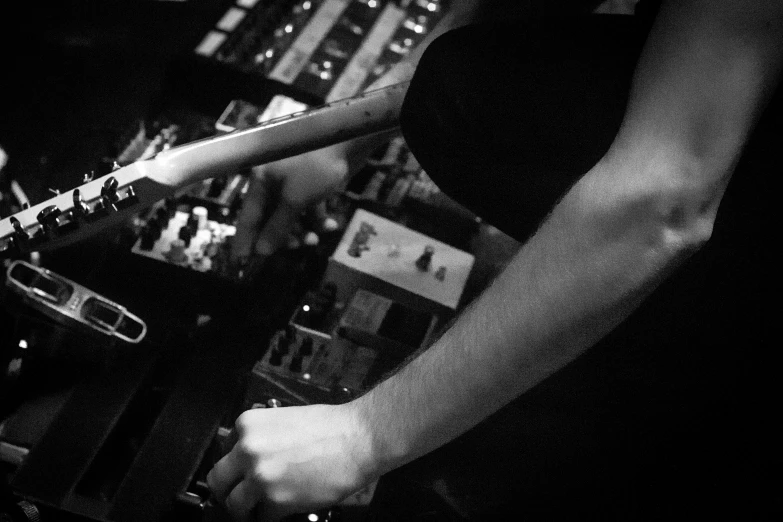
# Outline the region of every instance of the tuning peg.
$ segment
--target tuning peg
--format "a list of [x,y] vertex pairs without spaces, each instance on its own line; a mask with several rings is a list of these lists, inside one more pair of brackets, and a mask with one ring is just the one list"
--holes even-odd
[[90,172],[89,174],[85,174],[84,173],[82,182],[84,183],[88,183],[92,181],[94,177],[94,172]]
[[56,189],[50,188],[48,190],[52,193],[57,196],[61,194],[59,190],[60,189]]
[[41,210],[37,216],[37,220],[42,226],[45,233],[50,233],[57,229],[60,223],[59,221],[59,217],[62,213],[58,207],[54,205],[50,205]]
[[90,207],[86,203],[78,188],[73,191],[73,212],[75,216],[79,217],[83,217],[87,215],[90,211]]
[[28,251],[30,246],[30,236],[18,220],[18,219],[12,216],[9,220],[14,230],[14,232],[11,237],[12,243],[10,246],[10,252],[19,251]]
[[104,183],[101,189],[100,196],[100,202],[93,207],[91,212],[85,216],[88,222],[93,222],[107,216],[111,213],[118,210],[115,204],[120,199],[117,192],[119,184],[115,177],[109,177]]
[[14,230],[14,235],[17,239],[22,241],[29,240],[30,237],[16,217],[11,216],[9,219]]
[[107,179],[104,183],[101,190],[101,196],[109,199],[112,203],[116,202],[119,198],[117,192],[119,185],[118,181],[112,176]]
[[91,211],[89,205],[87,205],[83,198],[79,189],[75,189],[72,196],[73,206],[71,213],[71,217],[65,223],[60,225],[57,229],[58,234],[60,235],[69,233],[78,229],[80,225],[79,220],[90,217]]
[[114,161],[112,165],[112,171],[120,170],[121,166],[117,161]]
[[117,192],[119,184],[115,177],[109,177],[104,183],[101,189],[101,198],[104,208],[108,210],[116,210],[115,204],[119,199]]
[[130,207],[138,203],[139,199],[134,190],[132,186],[128,186],[125,190],[125,196],[117,201],[116,201],[114,205],[117,210],[122,210]]

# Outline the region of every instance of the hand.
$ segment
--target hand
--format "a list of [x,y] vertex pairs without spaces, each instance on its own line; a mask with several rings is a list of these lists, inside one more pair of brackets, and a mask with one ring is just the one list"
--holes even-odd
[[252,520],[254,516],[263,521],[277,521],[288,515],[332,506],[377,478],[377,472],[372,455],[370,438],[350,404],[336,406],[323,405],[249,410],[240,415],[236,422],[238,440],[232,451],[217,463],[207,476],[207,482],[215,498],[224,504],[233,518],[240,521]]
[[348,176],[348,161],[342,146],[336,145],[253,168],[249,185],[237,222],[237,230],[232,245],[232,259],[237,260],[249,257],[253,254],[268,255],[284,247],[289,242],[289,236],[297,230],[300,215],[308,206],[325,198],[337,189]]

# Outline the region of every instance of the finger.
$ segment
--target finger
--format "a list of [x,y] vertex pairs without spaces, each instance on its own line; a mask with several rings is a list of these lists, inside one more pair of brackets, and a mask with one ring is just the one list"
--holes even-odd
[[314,222],[315,230],[319,232],[332,232],[339,228],[339,224],[335,218],[329,213],[326,200],[322,200],[314,209]]
[[232,450],[227,455],[217,462],[207,476],[207,483],[210,490],[214,496],[219,502],[223,503],[229,493],[242,478],[243,474],[238,458],[236,450]]
[[282,248],[287,246],[289,234],[297,227],[301,208],[297,205],[281,201],[275,211],[265,225],[259,235],[255,249],[256,253],[266,256]]
[[302,216],[301,211],[297,217],[292,224],[289,230],[289,235],[301,238],[304,233],[304,228],[302,225]]
[[299,218],[294,221],[291,226],[288,232],[289,232],[286,239],[286,248],[291,249],[296,249],[302,246],[304,234],[304,231],[301,225],[301,213]]
[[315,218],[317,221],[317,223],[320,223],[330,216],[327,207],[327,200],[323,199],[316,204],[313,208]]
[[250,257],[262,221],[269,196],[269,180],[259,168],[254,170],[251,176],[241,209],[237,218],[236,233],[232,241],[231,256],[234,260]]
[[258,486],[247,480],[243,480],[233,489],[227,498],[225,504],[227,510],[234,520],[245,521],[250,519],[254,509],[258,504],[262,497],[262,492]]

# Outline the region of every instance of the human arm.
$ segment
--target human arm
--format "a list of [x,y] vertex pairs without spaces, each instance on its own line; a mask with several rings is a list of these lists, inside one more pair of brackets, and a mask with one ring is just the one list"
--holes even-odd
[[[392,136],[394,132],[385,132],[340,143],[321,149],[253,168],[248,189],[237,222],[237,231],[232,244],[232,257],[236,259],[246,258],[253,253],[267,255],[281,248],[286,244],[289,234],[294,230],[300,214],[308,205],[323,199],[343,184],[362,168],[372,153]],[[374,90],[410,80],[421,56],[428,45],[439,35],[470,22],[479,12],[483,0],[466,0],[456,3],[430,31],[420,44],[382,76],[369,85],[366,90]],[[279,183],[279,201],[273,201],[271,184]],[[271,213],[266,208],[271,204],[277,205]]]
[[750,131],[777,82],[781,65],[781,4],[773,2],[690,2],[665,3],[638,63],[628,106],[620,132],[605,157],[567,193],[532,239],[523,248],[494,284],[435,345],[403,370],[351,405],[362,426],[371,426],[374,446],[370,453],[385,460],[382,470],[392,469],[449,441],[580,355],[627,316],[661,280],[709,238],[720,200]]
[[[432,347],[366,395],[346,405],[293,408],[276,412],[247,412],[237,421],[250,447],[241,448],[231,459],[247,463],[245,481],[255,484],[256,500],[267,499],[267,507],[279,514],[308,506],[327,504],[325,491],[334,497],[451,440],[580,355],[627,316],[661,280],[709,238],[720,199],[745,142],[779,77],[783,42],[783,6],[774,2],[668,2],[662,9],[639,61],[624,122],[610,150],[561,200],[541,227],[495,282]],[[215,471],[218,491],[226,494],[237,477],[219,465]],[[319,437],[278,430],[297,421],[312,427]],[[288,459],[299,448],[309,456],[293,464]],[[297,488],[296,483],[319,484],[318,488]],[[328,476],[320,472],[339,466],[339,472]]]

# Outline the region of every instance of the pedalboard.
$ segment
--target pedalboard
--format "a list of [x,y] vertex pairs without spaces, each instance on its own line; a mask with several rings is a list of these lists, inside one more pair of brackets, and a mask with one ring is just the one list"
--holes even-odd
[[[430,344],[438,328],[454,315],[462,291],[473,264],[474,256],[363,209],[357,209],[329,260],[320,284],[305,295],[291,315],[287,325],[272,335],[264,355],[253,367],[249,398],[270,387],[290,399],[305,404],[319,402],[342,402],[363,392],[414,353]],[[248,398],[245,403],[258,402]]]
[[448,10],[449,2],[438,0],[306,0],[293,2],[289,0],[236,0],[223,14],[192,49],[194,57],[251,77],[260,77],[291,88],[307,97],[328,102],[351,96],[360,92],[407,55],[420,43]]
[[[144,226],[139,238],[131,249],[132,253],[167,263],[184,267],[200,272],[221,272],[221,263],[228,260],[226,244],[229,238],[234,235],[236,230],[234,226],[208,219],[208,213],[206,207],[195,207],[188,213],[177,209],[169,220],[149,220]],[[160,206],[163,212],[155,215],[166,216],[165,207]]]
[[456,310],[469,275],[474,263],[473,255],[381,216],[363,209],[357,209],[329,263],[334,272],[348,270],[352,273],[373,278],[397,294],[404,293],[408,298],[398,300],[412,307]]

